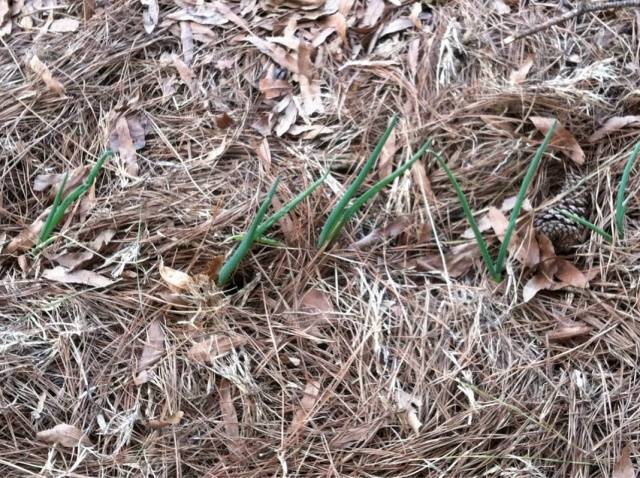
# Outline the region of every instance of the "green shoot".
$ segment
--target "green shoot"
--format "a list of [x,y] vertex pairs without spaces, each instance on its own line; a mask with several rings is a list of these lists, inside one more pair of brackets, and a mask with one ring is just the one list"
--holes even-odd
[[75,189],[63,200],[61,200],[62,193],[66,182],[66,177],[54,200],[53,206],[40,236],[38,246],[40,249],[49,240],[51,235],[64,216],[65,212],[72,204],[78,200],[89,190],[107,159],[114,154],[111,150],[106,150],[100,157],[89,173],[84,182]]
[[640,142],[637,142],[625,166],[617,194],[615,218],[616,228],[620,239],[624,238],[624,220],[626,213],[626,209],[625,192],[634,163],[640,153]]
[[[256,231],[256,238],[254,241],[265,245],[279,247],[285,245],[279,241],[263,236],[273,225],[292,210],[324,182],[329,173],[328,170],[323,176],[310,185],[307,189],[300,193],[289,202],[270,217],[266,221],[259,225]],[[245,234],[240,234],[229,237],[226,241],[233,241],[242,240],[245,236]]]
[[441,156],[438,153],[431,151],[439,165],[445,172],[448,178],[452,184],[455,190],[463,209],[464,214],[472,229],[482,257],[493,279],[498,283],[501,279],[501,275],[497,271],[494,263],[489,252],[487,244],[481,233],[476,221],[471,210],[465,195],[451,170]]
[[340,221],[335,224],[328,237],[327,242],[331,242],[335,238],[342,228],[354,215],[362,206],[398,177],[405,173],[431,146],[432,141],[430,140],[421,146],[417,153],[413,155],[411,159],[384,178],[379,181],[359,197],[354,202],[344,213]]
[[258,235],[257,234],[258,227],[261,223],[270,205],[280,181],[278,177],[274,183],[266,198],[261,205],[252,223],[240,243],[232,254],[225,262],[221,268],[218,275],[218,285],[222,286],[226,284],[241,262],[250,250]]
[[318,241],[319,249],[329,242],[330,238],[334,237],[340,229],[343,224],[343,218],[349,202],[353,197],[364,182],[367,176],[373,167],[383,148],[398,120],[398,116],[394,114],[387,128],[379,140],[376,146],[360,172],[333,210],[327,219],[321,231]]
[[543,142],[538,149],[526,173],[517,196],[515,205],[512,211],[502,244],[499,250],[495,265],[495,271],[497,276],[501,276],[502,271],[508,248],[511,237],[515,229],[517,218],[519,214],[526,196],[526,192],[535,174],[543,156],[553,136],[558,122],[555,120],[546,134]]
[[612,235],[608,233],[594,224],[587,220],[569,211],[565,210],[560,210],[559,212],[569,218],[573,221],[581,225],[602,236],[608,243],[612,243],[613,239]]

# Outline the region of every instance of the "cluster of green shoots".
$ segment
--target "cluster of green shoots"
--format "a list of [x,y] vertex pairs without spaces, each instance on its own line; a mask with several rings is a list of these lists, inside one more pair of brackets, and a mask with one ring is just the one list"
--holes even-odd
[[[429,148],[431,142],[427,141],[410,160],[376,183],[355,200],[353,198],[368,176],[381,153],[383,148],[398,120],[395,115],[358,175],[337,204],[327,219],[321,231],[318,241],[318,247],[322,249],[335,240],[347,223],[364,204],[375,196],[384,188],[409,169]],[[273,244],[278,243],[264,236],[268,229],[316,189],[326,178],[329,173],[325,173],[322,177],[264,222],[261,222],[270,204],[279,181],[275,182],[259,209],[249,229],[242,235],[232,237],[242,240],[219,271],[217,283],[221,286],[226,284],[249,251],[254,243]]]
[[[426,153],[432,154],[449,179],[456,192],[464,213],[470,225],[486,266],[495,281],[501,282],[509,244],[529,186],[555,131],[556,123],[550,128],[527,170],[516,199],[501,246],[495,261],[491,256],[487,242],[483,237],[464,193],[454,175],[441,155],[431,149],[432,140],[426,141],[409,160],[386,177],[380,180],[358,197],[354,197],[371,171],[398,120],[395,114],[359,173],[326,220],[316,244],[321,250],[336,239],[344,227],[363,205],[409,169],[421,157]],[[266,236],[267,231],[321,185],[328,176],[328,172],[267,219],[263,221],[279,184],[279,177],[274,183],[258,210],[248,230],[243,234],[230,238],[240,241],[218,272],[217,282],[220,287],[227,283],[255,243],[270,245],[281,245],[278,241]],[[52,239],[52,233],[65,215],[66,210],[86,193],[94,182],[108,157],[115,153],[108,149],[100,157],[83,183],[62,199],[68,175],[64,177],[38,241],[37,250],[43,249]],[[627,200],[625,192],[634,163],[640,153],[640,142],[638,142],[626,163],[617,194],[615,220],[618,237],[623,238]],[[613,236],[587,220],[568,211],[562,211],[566,216],[604,237],[608,242],[612,242]]]
[[[549,145],[555,131],[557,123],[555,121],[547,132],[530,165],[521,184],[508,224],[502,243],[495,261],[491,257],[487,243],[481,233],[464,193],[452,172],[440,155],[433,153],[440,167],[444,170],[455,190],[464,212],[466,218],[470,225],[479,248],[483,260],[493,279],[497,282],[501,281],[510,240],[516,227],[516,223],[526,196],[526,192],[536,172],[544,153]],[[626,164],[617,193],[615,220],[618,236],[621,240],[624,235],[624,220],[626,212],[627,199],[625,199],[625,192],[634,163],[640,152],[640,141],[634,148]],[[613,240],[613,236],[586,219],[576,215],[569,211],[561,211],[567,217],[604,237],[610,244]]]
[[39,237],[37,245],[39,251],[48,245],[52,239],[53,232],[64,216],[68,208],[75,202],[82,198],[91,187],[107,159],[114,154],[112,150],[106,150],[99,158],[90,171],[86,179],[63,199],[62,197],[68,178],[68,172],[64,177],[60,187],[57,192],[49,214]]

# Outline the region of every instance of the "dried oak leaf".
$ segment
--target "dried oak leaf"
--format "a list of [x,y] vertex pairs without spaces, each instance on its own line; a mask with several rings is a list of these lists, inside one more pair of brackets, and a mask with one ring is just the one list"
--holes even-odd
[[74,447],[81,443],[84,446],[91,446],[92,444],[88,437],[80,430],[74,426],[62,423],[57,425],[50,429],[38,432],[35,437],[41,441],[54,444],[58,444],[64,447]]
[[[576,164],[581,165],[584,163],[585,158],[585,154],[575,138],[563,125],[558,122],[552,139],[550,145],[559,149],[569,156]],[[554,118],[550,118],[533,116],[529,118],[536,128],[544,135],[548,132],[555,120]]]
[[135,151],[141,149],[146,145],[145,137],[147,130],[147,121],[145,117],[141,115],[134,115],[126,116],[122,115],[116,120],[110,133],[110,146],[112,150],[118,152],[125,166],[125,169],[128,174],[134,177],[138,175],[139,168],[136,157]]

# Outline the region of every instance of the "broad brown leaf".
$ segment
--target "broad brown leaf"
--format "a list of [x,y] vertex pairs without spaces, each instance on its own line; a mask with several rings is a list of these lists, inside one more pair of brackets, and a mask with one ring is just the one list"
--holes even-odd
[[58,444],[64,447],[74,447],[81,443],[84,446],[91,446],[92,444],[88,437],[80,430],[76,427],[68,424],[61,423],[50,429],[41,431],[36,434],[36,438],[41,441],[54,444]]
[[612,474],[612,478],[635,478],[636,474],[630,456],[630,450],[628,445],[623,448],[623,449],[618,460],[615,464],[613,468]]
[[607,119],[603,126],[594,132],[587,140],[589,142],[595,142],[603,138],[612,133],[629,126],[635,126],[640,125],[640,116],[618,116]]
[[47,66],[35,55],[31,57],[29,65],[32,70],[45,84],[48,90],[57,95],[63,96],[65,92],[65,89],[62,83],[53,77],[51,72]]
[[61,266],[54,267],[56,268],[44,270],[42,274],[43,278],[53,281],[68,284],[81,284],[99,288],[106,287],[113,284],[114,281],[94,272],[87,270],[81,270],[70,272]]
[[159,272],[162,279],[172,292],[181,292],[187,289],[193,285],[194,281],[190,275],[178,270],[165,266],[162,261],[159,266]]
[[[582,149],[575,138],[563,125],[558,122],[552,139],[550,145],[559,149],[569,156],[576,164],[581,165],[584,163],[585,155]],[[532,116],[529,118],[536,128],[544,135],[548,132],[554,122],[554,118]]]
[[149,324],[147,331],[147,338],[137,368],[137,375],[134,379],[135,385],[140,385],[147,382],[150,378],[150,369],[161,359],[165,352],[165,343],[166,337],[162,327],[159,321],[155,320]]

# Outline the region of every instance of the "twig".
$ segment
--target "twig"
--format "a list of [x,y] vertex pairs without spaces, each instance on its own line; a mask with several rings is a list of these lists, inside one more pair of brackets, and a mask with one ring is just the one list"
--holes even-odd
[[517,34],[507,37],[504,42],[507,45],[525,37],[534,34],[583,14],[604,10],[634,7],[640,7],[640,0],[610,0],[608,1],[596,2],[587,4],[583,1],[574,9],[559,16],[553,18],[541,24]]

